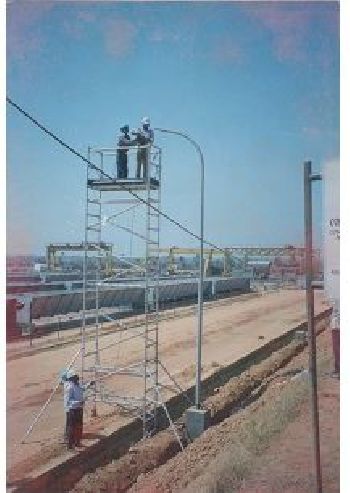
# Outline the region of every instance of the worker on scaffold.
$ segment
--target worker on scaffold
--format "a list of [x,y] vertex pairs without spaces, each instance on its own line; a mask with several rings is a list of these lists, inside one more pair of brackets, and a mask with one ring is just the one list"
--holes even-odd
[[[151,145],[154,140],[154,133],[150,126],[150,117],[143,117],[141,122],[142,128],[135,133],[136,137],[136,141],[137,145],[142,146]],[[148,178],[148,171],[150,151],[149,146],[144,148],[138,149],[137,154],[137,172],[136,177],[139,178],[141,177],[141,166],[143,166],[143,178]]]
[[[125,125],[119,129],[121,133],[118,139],[117,162],[117,177],[122,179],[123,178],[127,178],[128,174],[128,151],[127,147],[131,146],[133,144],[130,137],[129,132],[129,125]],[[119,147],[124,147],[124,149],[120,149]]]

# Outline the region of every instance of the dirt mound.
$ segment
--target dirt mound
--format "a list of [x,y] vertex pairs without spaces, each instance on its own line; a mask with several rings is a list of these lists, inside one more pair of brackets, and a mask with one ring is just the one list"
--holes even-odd
[[[308,355],[306,349],[290,362],[287,368],[294,371],[287,372],[281,371],[272,379],[267,391],[261,398],[240,412],[229,417],[216,426],[209,429],[198,439],[179,454],[157,469],[140,477],[127,493],[173,493],[177,492],[196,493],[214,493],[228,491],[279,493],[284,490],[293,493],[308,493],[312,488],[312,474],[313,462],[310,431],[311,426],[309,406],[307,378],[302,384],[294,375],[303,375],[302,369],[308,366]],[[333,493],[339,492],[339,442],[337,409],[339,408],[339,384],[331,380],[324,368],[331,368],[329,332],[325,332],[318,338],[319,360],[324,363],[320,382],[322,449],[327,452],[323,457],[327,490]],[[336,400],[332,411],[331,398]]]
[[84,476],[71,492],[98,493],[106,492],[113,493],[121,493],[126,491],[135,480],[139,476],[163,464],[176,454],[180,449],[179,443],[175,440],[173,434],[166,430],[156,435],[153,439],[140,442],[134,447],[123,457],[119,460],[113,461],[105,467],[99,469],[94,473]]
[[[136,448],[131,451],[122,458],[109,464],[86,476],[76,484],[72,492],[77,493],[104,492],[123,493],[138,479],[135,491],[150,492],[160,492],[171,491],[164,484],[146,480],[145,485],[140,486],[139,482],[144,475],[163,464],[179,451],[179,445],[174,434],[167,430],[150,439],[139,443]],[[209,397],[202,406],[210,410],[212,424],[218,423],[228,416],[235,407],[241,406],[245,399],[256,389],[263,385],[268,377],[272,375],[280,368],[284,366],[304,348],[305,342],[294,341],[286,347],[274,353],[263,362],[252,367],[220,388],[216,394]],[[180,454],[167,464],[167,468],[171,468],[171,474],[176,476],[175,483],[183,478],[184,466],[188,472],[201,465],[201,457],[206,457],[206,444],[200,441],[201,445],[198,449],[198,439],[193,444],[189,445],[185,453]],[[204,436],[215,436],[215,441],[221,441],[217,438],[218,430],[214,428],[207,431]],[[322,319],[318,324],[318,329],[323,328],[325,323]],[[179,421],[180,426],[185,422],[184,415]],[[185,465],[180,463],[185,458],[189,458]],[[228,432],[224,428],[223,437]],[[184,432],[181,437],[186,441]],[[192,449],[196,450],[195,454],[191,453]]]

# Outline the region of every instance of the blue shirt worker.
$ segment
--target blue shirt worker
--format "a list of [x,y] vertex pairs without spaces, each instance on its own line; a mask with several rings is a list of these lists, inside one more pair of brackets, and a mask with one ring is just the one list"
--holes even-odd
[[[150,126],[150,117],[144,117],[141,122],[142,126],[137,135],[137,143],[143,146],[148,144],[152,144],[154,140],[154,133]],[[148,178],[148,168],[150,149],[148,148],[143,148],[137,150],[137,172],[136,177],[139,178],[141,177],[141,167],[143,167],[143,178]]]
[[79,376],[75,370],[71,370],[66,373],[64,380],[64,407],[66,414],[66,434],[67,448],[70,449],[81,446],[81,442],[83,431],[83,417],[84,395],[84,391],[95,383],[92,381],[85,385],[80,385],[79,380]]
[[[117,177],[121,179],[127,178],[128,174],[128,149],[120,149],[118,148],[117,153]],[[131,139],[129,133],[129,127],[130,126],[126,125],[120,128],[121,134],[118,139],[118,147],[124,147],[128,147],[132,144]]]

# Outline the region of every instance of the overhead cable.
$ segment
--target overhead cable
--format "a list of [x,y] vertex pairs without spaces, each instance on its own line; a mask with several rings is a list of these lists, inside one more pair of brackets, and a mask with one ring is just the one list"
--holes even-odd
[[[58,143],[70,152],[85,162],[90,168],[95,170],[108,179],[113,180],[113,177],[111,176],[80,153],[48,129],[36,119],[11,99],[8,95],[5,100],[13,107],[28,119],[36,126]],[[138,200],[148,206],[153,210],[183,231],[197,240],[201,240],[201,237],[190,230],[179,222],[144,199],[124,185],[125,184],[120,183],[120,188],[128,192]],[[225,249],[221,248],[209,241],[203,239],[204,243],[220,251],[225,252]]]

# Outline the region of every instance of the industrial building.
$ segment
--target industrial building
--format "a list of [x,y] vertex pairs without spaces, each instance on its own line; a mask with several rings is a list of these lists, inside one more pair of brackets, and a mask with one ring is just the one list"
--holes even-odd
[[[34,292],[17,298],[30,300],[32,304],[32,321],[41,317],[52,317],[56,315],[80,312],[83,308],[83,290],[78,288],[68,292],[62,289],[42,292]],[[105,284],[100,289],[100,307],[113,307],[128,306],[133,311],[137,311],[144,307],[144,283],[137,281],[115,283],[111,286]],[[187,300],[195,300],[198,292],[198,282],[194,279],[179,279],[175,280],[160,280],[159,299],[160,304],[172,303]],[[250,278],[207,278],[204,282],[204,298],[211,299],[224,295],[229,295],[248,292],[250,288]],[[85,305],[88,310],[94,308],[94,301],[91,296]],[[7,295],[7,299],[13,299],[13,295]],[[93,293],[92,287],[88,292]]]

